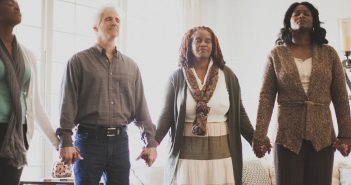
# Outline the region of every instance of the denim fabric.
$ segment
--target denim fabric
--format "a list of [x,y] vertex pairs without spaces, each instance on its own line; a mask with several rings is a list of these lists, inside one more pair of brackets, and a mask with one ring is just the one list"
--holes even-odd
[[76,146],[80,149],[81,155],[84,159],[75,162],[74,166],[75,184],[78,185],[98,185],[101,178],[103,176],[106,185],[129,185],[130,161],[129,156],[128,137],[127,132],[123,131],[120,135],[109,137],[97,137],[94,135],[90,135],[87,133],[82,133],[76,134],[75,146]]

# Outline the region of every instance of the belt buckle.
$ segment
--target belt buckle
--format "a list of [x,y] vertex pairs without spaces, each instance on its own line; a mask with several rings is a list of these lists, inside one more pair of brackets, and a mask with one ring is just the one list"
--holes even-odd
[[106,129],[108,130],[105,132],[107,132],[106,135],[107,136],[109,137],[118,135],[119,134],[117,128],[112,128],[114,127],[110,128],[112,127]]

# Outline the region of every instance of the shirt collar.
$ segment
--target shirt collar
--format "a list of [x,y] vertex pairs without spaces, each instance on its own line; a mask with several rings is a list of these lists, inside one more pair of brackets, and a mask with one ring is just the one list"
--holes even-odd
[[[95,47],[99,52],[100,53],[104,56],[106,55],[106,49],[97,44],[95,44]],[[116,45],[113,51],[113,54],[116,55],[117,55],[117,48]]]

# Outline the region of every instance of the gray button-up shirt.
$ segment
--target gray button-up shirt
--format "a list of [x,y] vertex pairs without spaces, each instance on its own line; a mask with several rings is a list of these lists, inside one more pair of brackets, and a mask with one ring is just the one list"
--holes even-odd
[[61,141],[61,147],[72,146],[72,129],[78,124],[94,124],[109,127],[124,126],[134,121],[144,132],[143,134],[146,138],[149,146],[157,146],[154,139],[155,131],[155,127],[151,120],[144,94],[142,81],[139,69],[135,62],[115,49],[112,60],[110,62],[106,55],[106,50],[98,45],[95,46],[76,54],[69,60],[63,82],[62,102],[60,123],[60,127],[57,131]]

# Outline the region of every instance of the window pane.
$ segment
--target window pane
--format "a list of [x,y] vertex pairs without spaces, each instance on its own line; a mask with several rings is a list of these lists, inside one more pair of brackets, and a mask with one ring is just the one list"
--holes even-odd
[[[51,83],[55,83],[58,88],[60,91],[58,92],[50,93],[48,96],[49,100],[48,104],[50,104],[50,108],[48,114],[50,115],[50,119],[52,122],[54,126],[54,128],[58,128],[59,126],[60,115],[60,111],[61,103],[60,105],[61,98],[61,80],[58,84],[57,82],[53,82]],[[63,73],[59,72],[58,73],[62,74]],[[55,71],[56,74],[57,71]]]
[[[61,86],[62,81],[64,72],[66,68],[66,63],[58,62],[52,62],[52,71],[50,83],[50,87],[51,91],[49,103],[50,107],[50,117],[52,121],[53,119],[53,123],[58,124],[58,120],[60,120],[60,118],[59,116],[60,110]],[[58,125],[55,126],[58,127]]]
[[93,7],[96,7],[97,3],[97,0],[76,0],[76,3],[79,5],[85,5]]
[[[61,83],[63,78],[63,74],[66,68],[66,63],[58,62],[52,62],[52,69],[51,82],[50,84],[51,88],[51,92],[56,94],[60,94],[61,90]],[[54,108],[58,107],[60,106],[56,106],[56,104],[51,106]],[[59,120],[58,118],[57,120]],[[57,122],[56,120],[55,122]]]
[[95,43],[95,37],[90,37],[80,36],[76,36],[76,51],[80,51],[88,48],[94,45]]
[[116,1],[108,0],[101,0],[97,2],[97,7],[98,7],[108,4],[112,3],[116,3]]
[[39,27],[41,27],[42,15],[42,0],[20,0],[19,3],[22,15],[22,24],[34,26]]
[[59,61],[64,63],[68,61],[68,60],[75,52],[75,44],[74,42],[75,38],[73,34],[62,33],[58,32],[54,32],[53,37],[53,52],[52,50],[53,60],[55,61]]
[[53,29],[56,31],[62,31],[72,33],[74,33],[75,23],[75,18],[74,20],[75,15],[74,8],[74,4],[61,1],[54,1],[54,6]]
[[40,60],[41,54],[41,29],[27,26],[20,25],[16,27],[16,35],[17,37],[19,42],[23,44],[25,47],[29,49],[34,53],[38,60]]
[[54,0],[57,1],[62,1],[69,2],[74,4],[75,2],[75,0]]
[[89,36],[94,36],[93,26],[96,9],[82,6],[77,6],[76,9],[76,33]]

